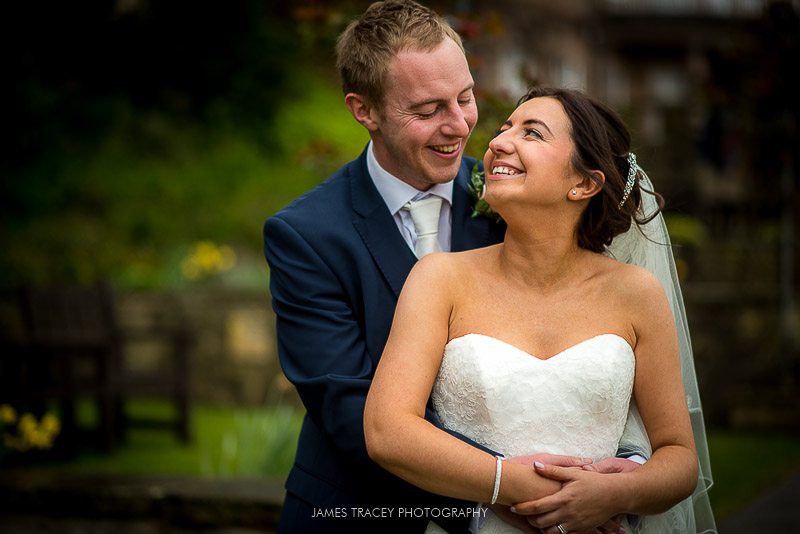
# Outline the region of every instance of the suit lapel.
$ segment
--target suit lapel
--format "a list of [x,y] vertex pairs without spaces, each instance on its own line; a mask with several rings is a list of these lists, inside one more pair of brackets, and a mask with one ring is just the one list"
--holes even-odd
[[[350,166],[350,179],[353,210],[353,224],[381,272],[397,297],[411,269],[417,260],[398,230],[395,222],[367,171],[365,150]],[[494,244],[502,241],[505,229],[505,224],[496,223],[484,217],[472,218],[473,199],[468,189],[468,181],[474,160],[465,158],[462,162],[459,173],[455,180],[453,194],[451,246],[452,251],[462,251]]]
[[383,275],[397,297],[411,269],[416,261],[416,257],[402,237],[393,218],[368,173],[366,163],[366,150],[350,167],[351,179],[351,195],[353,206],[353,224]]

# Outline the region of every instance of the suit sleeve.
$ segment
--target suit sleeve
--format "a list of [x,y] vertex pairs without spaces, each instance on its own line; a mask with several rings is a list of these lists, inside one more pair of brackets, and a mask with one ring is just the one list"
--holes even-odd
[[[270,287],[276,319],[278,350],[282,368],[287,378],[295,385],[309,416],[337,448],[352,459],[371,463],[366,450],[363,427],[364,406],[374,372],[373,360],[367,351],[363,332],[340,281],[307,240],[286,222],[276,216],[267,221],[264,229],[265,253],[270,269]],[[487,449],[456,433],[448,432],[480,449]],[[432,411],[428,408],[426,417],[441,428]]]
[[304,237],[282,219],[273,217],[264,225],[265,253],[270,269],[270,286],[277,323],[278,350],[282,368],[288,379],[295,385],[311,419],[340,450],[355,459],[368,461],[363,430],[363,410],[374,370],[361,330],[340,281]]

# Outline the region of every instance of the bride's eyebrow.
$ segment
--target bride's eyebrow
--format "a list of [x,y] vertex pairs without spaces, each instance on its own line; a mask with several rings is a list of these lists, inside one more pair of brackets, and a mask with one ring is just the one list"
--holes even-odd
[[[539,125],[546,129],[551,136],[554,135],[546,123],[538,119],[526,119],[522,124],[522,126]],[[513,125],[510,119],[504,122],[502,126],[510,127]]]

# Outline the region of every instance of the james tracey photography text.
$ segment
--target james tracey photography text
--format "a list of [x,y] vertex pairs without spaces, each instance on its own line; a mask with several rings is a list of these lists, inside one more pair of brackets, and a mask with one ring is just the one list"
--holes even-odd
[[370,519],[391,518],[403,519],[420,518],[433,518],[484,517],[487,509],[482,507],[469,508],[409,507],[334,507],[332,508],[314,508],[312,518]]

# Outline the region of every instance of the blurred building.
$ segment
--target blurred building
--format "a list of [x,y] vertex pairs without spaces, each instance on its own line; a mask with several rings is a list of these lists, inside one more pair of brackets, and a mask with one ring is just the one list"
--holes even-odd
[[[584,89],[607,102],[629,118],[639,146],[649,149],[648,163],[658,168],[664,166],[669,175],[661,174],[667,194],[699,195],[710,201],[741,202],[747,192],[742,176],[730,173],[723,178],[712,173],[701,181],[681,179],[695,173],[687,154],[693,151],[692,143],[703,127],[716,127],[709,123],[709,95],[705,94],[714,73],[713,63],[720,57],[734,57],[743,49],[758,48],[758,26],[769,3],[758,0],[611,0],[588,2],[577,0],[554,2],[535,0],[509,0],[500,2],[473,2],[472,8],[479,16],[480,31],[468,43],[476,58],[475,72],[481,90],[499,93],[517,99],[532,82]],[[671,136],[677,122],[682,125],[682,134]],[[731,154],[709,154],[715,159],[736,157]],[[668,143],[671,149],[662,149]]]

